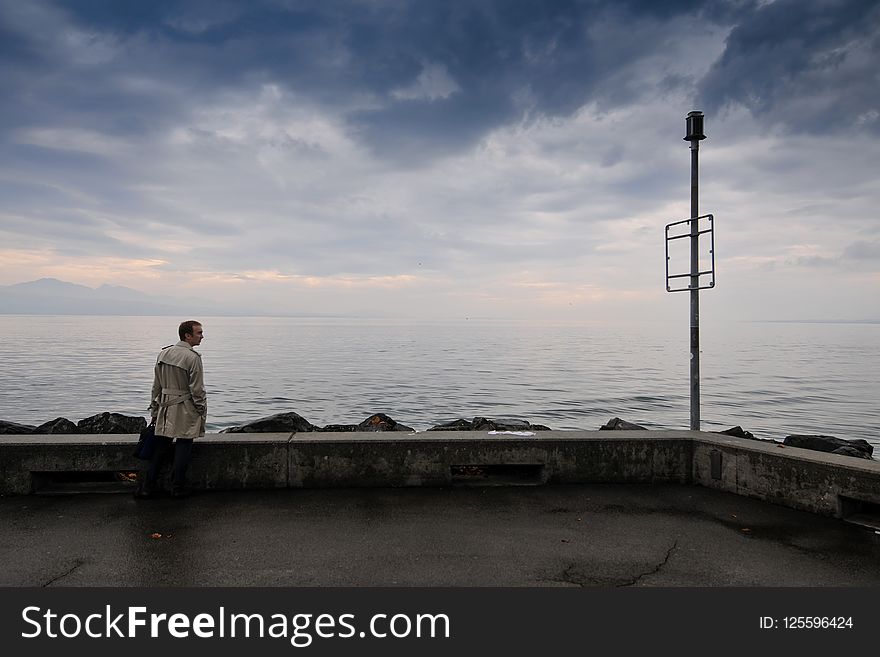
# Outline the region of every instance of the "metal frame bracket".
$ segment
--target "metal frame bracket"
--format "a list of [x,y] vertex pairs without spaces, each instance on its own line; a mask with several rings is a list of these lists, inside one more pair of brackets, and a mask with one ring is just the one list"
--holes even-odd
[[[697,217],[670,223],[665,226],[666,292],[674,292],[704,289],[710,289],[715,287],[715,256],[714,233],[714,217],[711,213]],[[670,267],[669,245],[670,241],[687,238],[699,240],[700,236],[708,233],[710,240],[710,268],[704,271],[670,274],[669,265]],[[670,229],[677,226],[690,225],[692,221],[696,221],[698,228],[700,220],[708,220],[708,228],[691,232],[670,235]],[[691,285],[690,281],[695,275],[700,280],[705,276],[710,276],[708,283],[704,285],[699,284],[695,287]],[[672,287],[671,281],[678,279],[687,279],[689,284],[685,287]]]

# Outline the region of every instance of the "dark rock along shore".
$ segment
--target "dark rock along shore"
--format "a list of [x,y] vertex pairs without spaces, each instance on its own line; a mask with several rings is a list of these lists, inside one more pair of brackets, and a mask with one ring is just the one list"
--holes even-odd
[[[261,418],[224,429],[220,433],[283,433],[324,432],[398,432],[417,433],[413,428],[398,422],[384,413],[376,413],[356,424],[330,424],[323,427],[316,426],[295,412],[284,412]],[[102,412],[74,423],[66,418],[60,417],[36,426],[0,420],[0,435],[95,434],[139,434],[147,425],[145,418],[138,416],[128,416],[118,413]],[[825,435],[790,435],[781,441],[759,439],[739,426],[715,433],[753,440],[872,460],[874,447],[864,439],[847,440]],[[434,426],[426,431],[500,431],[523,432],[551,431],[549,427],[520,419],[492,419],[479,416],[469,420],[460,418]],[[614,417],[598,429],[615,431],[649,430],[645,427]]]

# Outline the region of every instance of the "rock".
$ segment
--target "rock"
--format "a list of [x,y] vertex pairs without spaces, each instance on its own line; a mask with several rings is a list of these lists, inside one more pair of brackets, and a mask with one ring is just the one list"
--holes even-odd
[[846,455],[855,456],[852,450],[858,453],[859,458],[872,459],[873,446],[864,439],[846,440],[831,436],[817,435],[791,435],[784,438],[783,445],[830,453],[834,453],[837,449],[847,448]]
[[399,423],[390,417],[383,413],[377,413],[366,419],[357,426],[359,431],[397,431],[414,432],[414,429]]
[[0,435],[24,435],[31,434],[35,428],[33,425],[26,425],[4,420],[0,420]]
[[104,412],[81,420],[77,423],[77,433],[88,434],[139,434],[147,425],[146,419],[139,416],[128,416],[117,413]]
[[343,425],[341,424],[331,424],[315,430],[323,432],[354,432],[359,430],[358,425],[352,424]]
[[872,456],[866,456],[864,452],[853,446],[849,445],[845,446],[839,447],[829,453],[833,454],[842,455],[859,458],[865,458],[872,459]]
[[781,444],[774,440],[758,438],[750,432],[743,429],[739,425],[726,430],[715,432],[720,434],[762,442],[777,444]]
[[47,422],[37,427],[33,431],[34,434],[75,434],[79,432],[77,425],[65,418],[61,417]]
[[429,431],[473,431],[473,422],[460,418],[455,420],[437,425],[427,430]]
[[717,433],[745,439],[757,440],[754,435],[750,432],[743,430],[741,426],[736,426],[729,429],[722,431],[715,432]]
[[318,429],[310,422],[295,412],[289,412],[276,414],[222,430],[221,433],[274,433],[311,432]]
[[599,427],[599,430],[647,430],[645,427],[625,421],[615,416],[604,425]]
[[494,419],[489,419],[481,417],[474,417],[473,424],[473,431],[528,431],[551,430],[543,425],[532,425],[528,420],[505,418]]
[[476,416],[473,420],[473,431],[525,431],[529,429],[530,425],[527,421],[515,419],[502,419],[494,420]]
[[389,416],[383,413],[377,413],[367,418],[357,425],[347,424],[331,424],[316,430],[324,432],[378,432],[389,431],[408,432],[412,433],[416,431],[412,428],[397,422]]
[[532,424],[528,421],[519,419],[500,419],[494,420],[481,417],[475,417],[472,422],[464,419],[459,419],[432,427],[429,431],[548,431],[552,429],[543,425]]

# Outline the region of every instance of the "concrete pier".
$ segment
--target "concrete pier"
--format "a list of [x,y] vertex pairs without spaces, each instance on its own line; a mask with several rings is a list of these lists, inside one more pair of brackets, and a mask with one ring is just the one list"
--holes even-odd
[[[880,528],[880,463],[706,432],[682,431],[545,431],[529,437],[475,432],[381,433],[210,434],[195,442],[190,478],[195,489],[234,490],[308,488],[531,485],[550,484],[693,484]],[[142,463],[132,456],[136,435],[0,436],[0,495],[10,495],[124,488],[117,475],[137,470]]]

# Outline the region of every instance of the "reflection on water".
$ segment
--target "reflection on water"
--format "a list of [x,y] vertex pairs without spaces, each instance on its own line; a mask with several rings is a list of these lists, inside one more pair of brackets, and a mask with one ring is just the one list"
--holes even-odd
[[[296,411],[316,425],[359,422],[373,412],[383,412],[419,430],[459,417],[520,417],[558,429],[594,429],[615,415],[651,428],[687,428],[689,415],[688,346],[687,327],[676,325],[637,326],[595,322],[567,323],[483,320],[432,322],[379,320],[203,317],[206,339],[201,347],[209,396],[209,431],[276,412]],[[880,448],[880,325],[782,324],[705,325],[702,330],[702,428],[714,431],[738,424],[764,438],[780,438],[792,433],[822,433],[847,438],[865,438]],[[62,415],[75,421],[102,410],[145,415],[157,349],[176,341],[176,319],[157,317],[0,316],[0,418],[35,425]]]

